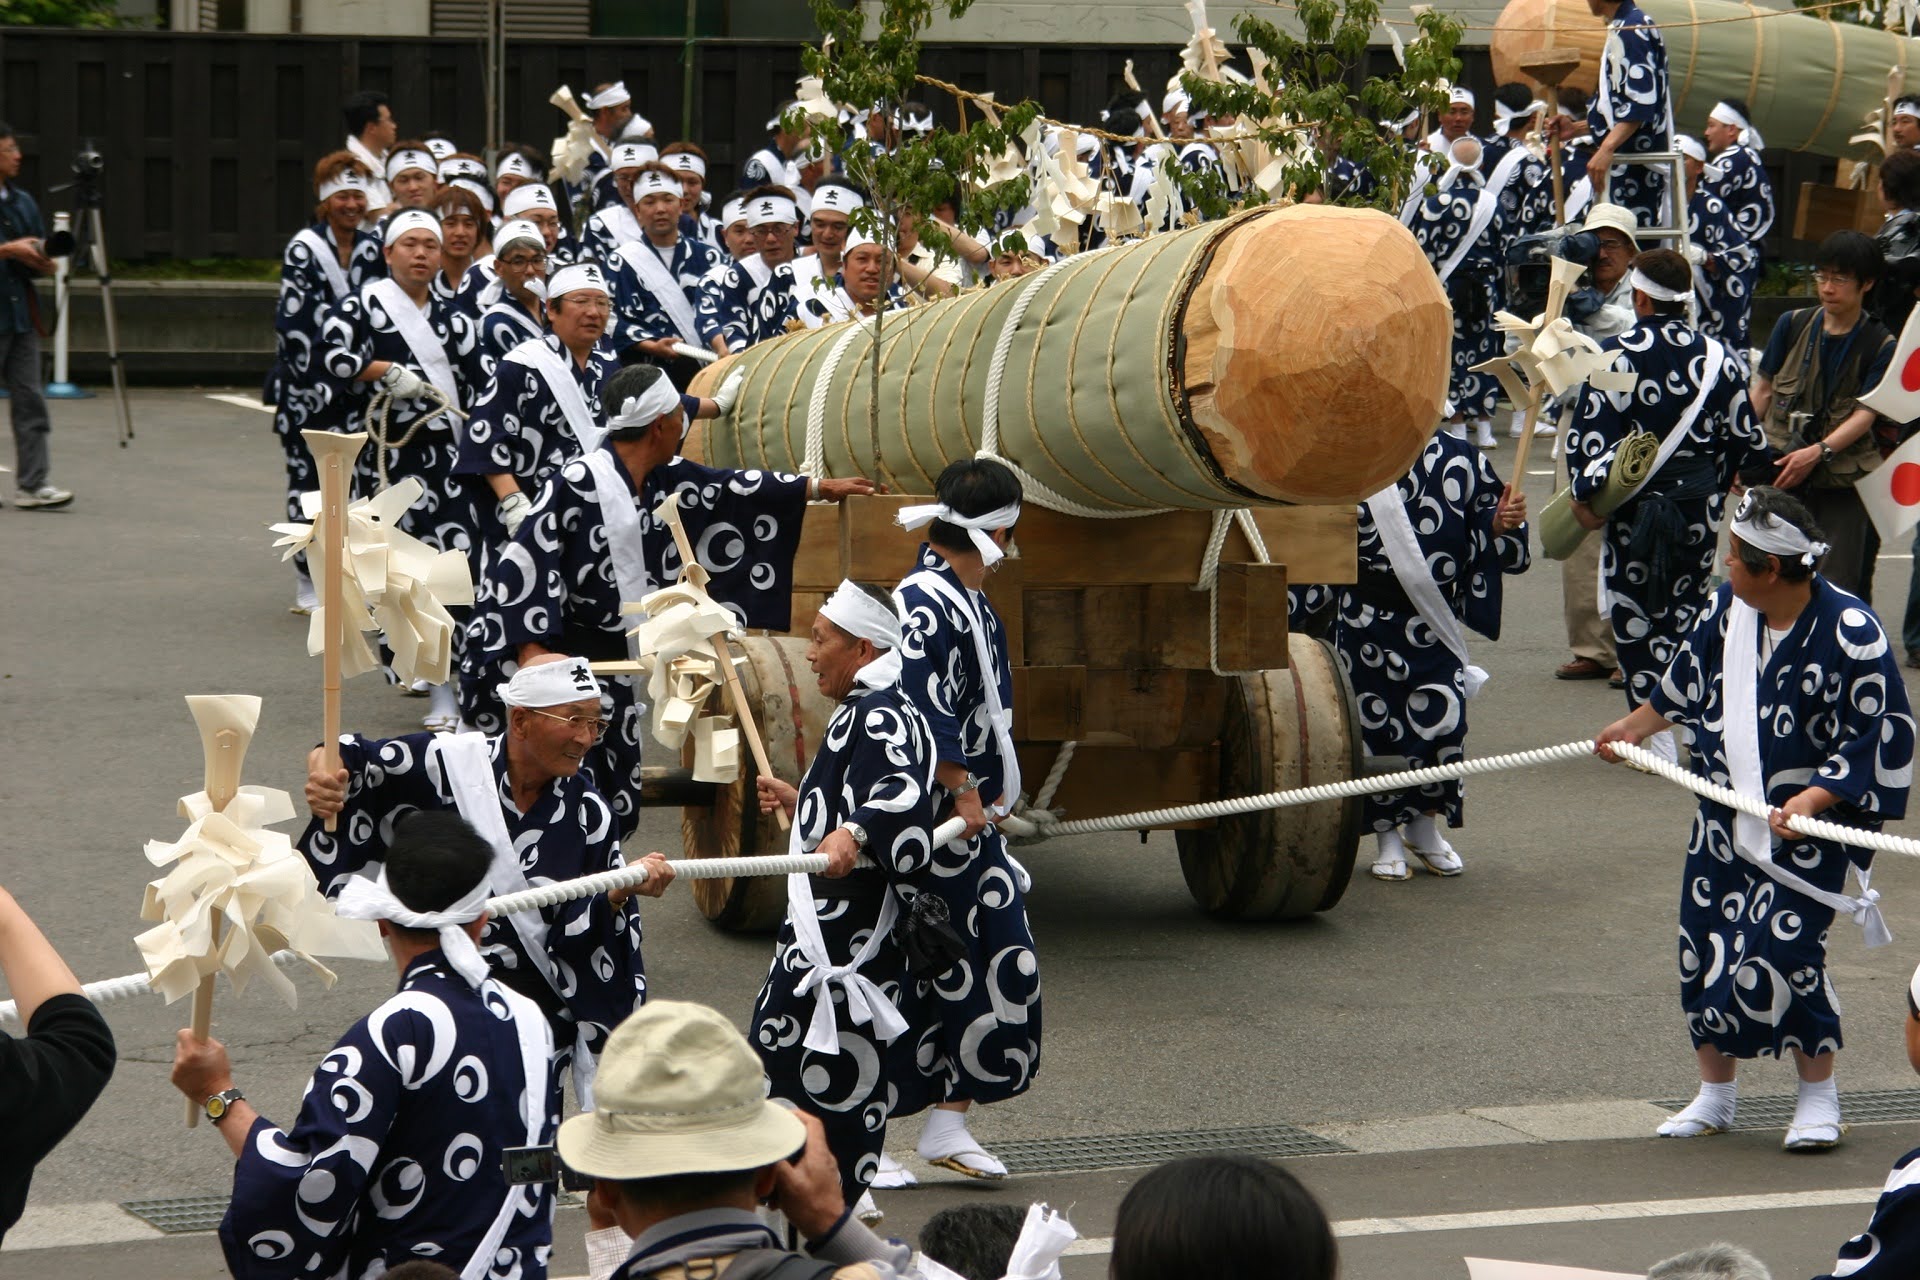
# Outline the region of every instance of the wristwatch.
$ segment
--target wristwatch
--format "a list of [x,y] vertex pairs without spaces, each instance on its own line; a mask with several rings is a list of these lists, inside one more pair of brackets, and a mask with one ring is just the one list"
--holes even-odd
[[847,831],[853,839],[858,849],[864,850],[869,842],[869,835],[863,826],[852,822],[842,823],[841,829]]
[[231,1088],[207,1097],[204,1103],[204,1110],[209,1120],[217,1124],[229,1111],[233,1103],[244,1099],[244,1095],[238,1088]]
[[952,790],[952,796],[957,797],[976,790],[982,782],[980,778],[968,771],[960,785]]
[[1831,463],[1836,455],[1835,452],[1824,439],[1818,442],[1822,463]]

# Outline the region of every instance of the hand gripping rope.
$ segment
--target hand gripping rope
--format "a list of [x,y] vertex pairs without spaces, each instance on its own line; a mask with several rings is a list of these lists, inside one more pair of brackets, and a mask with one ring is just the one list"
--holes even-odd
[[[1057,821],[1041,807],[998,823],[1020,843],[1035,843],[1051,838],[1163,826],[1401,790],[1483,774],[1537,767],[1594,755],[1595,743],[1584,739],[1538,748],[1467,760],[1452,764],[1250,796],[1091,819]],[[641,883],[648,877],[643,862],[627,867],[491,899],[486,910],[495,916],[540,908]],[[1715,803],[1765,819],[1775,807],[1708,781],[1638,746],[1618,741],[1610,747],[1625,762]],[[692,880],[821,872],[827,865],[826,855],[812,855],[672,860],[676,878]],[[1893,854],[1920,857],[1920,840],[1871,832],[1797,814],[1786,819],[1788,828],[1810,837]],[[146,973],[86,984],[81,993],[96,1003],[108,1003],[151,991]],[[963,825],[953,818],[932,832],[936,845],[958,837]],[[14,1001],[0,1003],[0,1021],[18,1020]],[[1064,750],[1054,772],[1063,775],[1072,753]],[[1049,801],[1056,779],[1050,774],[1042,796]],[[283,951],[273,958],[283,965],[295,958]]]

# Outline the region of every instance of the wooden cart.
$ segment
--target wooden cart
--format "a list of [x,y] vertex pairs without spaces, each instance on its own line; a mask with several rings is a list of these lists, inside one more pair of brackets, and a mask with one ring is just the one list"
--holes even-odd
[[[1360,772],[1362,747],[1353,698],[1331,650],[1320,641],[1288,634],[1286,581],[1348,583],[1355,577],[1355,508],[1299,506],[1255,513],[1273,564],[1260,564],[1237,528],[1228,533],[1218,575],[1218,667],[1252,674],[1219,676],[1209,664],[1209,594],[1194,589],[1213,520],[1207,512],[1183,512],[1116,520],[1074,519],[1027,505],[1017,531],[1017,551],[988,580],[988,594],[1007,625],[1013,671],[1015,734],[1026,789],[1036,794],[1066,741],[1079,744],[1051,806],[1069,818],[1091,818],[1345,780]],[[745,639],[741,680],[765,734],[771,768],[797,785],[833,711],[804,661],[805,637],[816,609],[843,577],[890,588],[912,569],[919,538],[893,522],[899,506],[926,499],[879,496],[811,510],[796,559],[793,628],[787,634],[757,633]],[[1359,840],[1359,801],[1336,801],[1177,826],[1175,833],[1184,876],[1195,901],[1208,913],[1230,919],[1291,919],[1333,907],[1348,883]],[[787,835],[756,811],[754,767],[747,761],[737,783],[701,791],[663,787],[656,803],[682,803],[686,857],[786,853]],[[785,885],[779,878],[697,881],[692,892],[703,914],[726,930],[775,928],[785,914]]]

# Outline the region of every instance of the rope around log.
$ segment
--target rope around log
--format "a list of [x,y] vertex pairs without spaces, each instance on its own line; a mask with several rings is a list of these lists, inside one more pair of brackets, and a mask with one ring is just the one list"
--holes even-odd
[[[1204,820],[1406,789],[1475,775],[1542,766],[1594,755],[1594,741],[1585,739],[1450,764],[1219,801],[1075,821],[1040,820],[1041,809],[1000,820],[1022,845],[1058,837],[1137,829]],[[627,867],[494,898],[486,904],[489,914],[501,915],[548,906],[643,882],[648,876],[642,863],[637,862]],[[1709,781],[1641,747],[1621,742],[1611,747],[1625,762],[1712,802],[1767,820],[1774,807]],[[676,877],[694,880],[820,872],[828,865],[825,855],[671,860]],[[1810,837],[1903,856],[1920,857],[1920,840],[1861,830],[1821,819],[1793,815],[1785,823],[1790,829]],[[152,991],[146,973],[85,984],[81,993],[98,1005]],[[952,818],[933,832],[934,842],[942,844],[958,836],[962,824]],[[0,1002],[0,1022],[18,1019],[15,1001]],[[1055,769],[1063,776],[1072,753],[1065,750]],[[272,958],[283,966],[296,958],[283,950]]]

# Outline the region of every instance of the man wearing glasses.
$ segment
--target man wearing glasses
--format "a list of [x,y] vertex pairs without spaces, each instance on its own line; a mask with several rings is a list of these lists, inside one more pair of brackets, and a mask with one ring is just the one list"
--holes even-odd
[[1832,548],[1819,569],[1824,580],[1871,602],[1870,522],[1853,486],[1880,464],[1881,457],[1873,430],[1877,414],[1856,402],[1859,395],[1877,385],[1887,369],[1896,342],[1890,330],[1864,310],[1865,299],[1884,269],[1881,251],[1871,238],[1853,230],[1827,236],[1817,250],[1815,280],[1821,305],[1789,312],[1777,322],[1756,369],[1750,398],[1777,458],[1774,485],[1804,502]]
[[[488,885],[495,896],[624,866],[612,810],[580,763],[606,732],[600,688],[585,659],[549,654],[528,660],[500,692],[508,709],[503,733],[413,734],[385,740],[343,734],[338,772],[323,772],[321,747],[309,753],[306,797],[313,819],[298,843],[324,892],[332,899],[356,876],[377,877],[397,823],[415,811],[456,811],[488,842],[494,854]],[[540,1005],[554,1031],[555,1074],[570,1063],[581,1105],[590,1106],[593,1068],[610,1029],[646,999],[639,915],[627,902],[634,893],[658,898],[673,878],[662,854],[647,854],[648,878],[640,886],[488,920],[479,942],[492,976]]]

